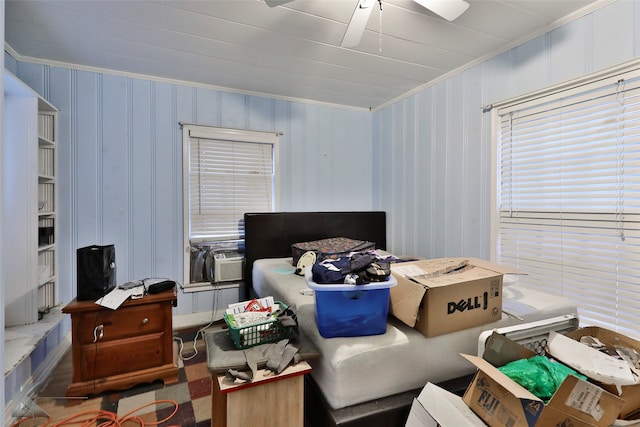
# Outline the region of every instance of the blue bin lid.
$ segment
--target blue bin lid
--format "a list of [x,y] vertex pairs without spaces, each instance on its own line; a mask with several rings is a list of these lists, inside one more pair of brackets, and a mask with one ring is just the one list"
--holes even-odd
[[308,287],[317,291],[349,291],[385,289],[396,286],[397,282],[394,276],[390,273],[388,281],[375,282],[371,282],[367,284],[320,284],[313,281],[311,266],[308,266],[305,271],[305,277]]

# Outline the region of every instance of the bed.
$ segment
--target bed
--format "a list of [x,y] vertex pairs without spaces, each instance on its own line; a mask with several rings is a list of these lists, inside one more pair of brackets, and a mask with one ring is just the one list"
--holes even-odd
[[300,329],[320,351],[321,357],[311,362],[313,368],[305,387],[305,412],[308,425],[353,427],[367,425],[404,426],[413,399],[427,382],[437,383],[454,392],[463,390],[474,369],[459,353],[476,354],[479,334],[485,330],[575,313],[577,309],[571,301],[535,291],[506,286],[503,292],[503,315],[501,321],[440,336],[429,338],[390,316],[385,334],[362,337],[324,338],[319,334],[315,321],[315,303],[303,277],[294,274],[290,244],[333,237],[347,237],[375,242],[378,249],[386,249],[386,217],[384,211],[369,212],[303,212],[251,213],[245,214],[245,276],[248,291],[255,296],[270,296],[297,307]]

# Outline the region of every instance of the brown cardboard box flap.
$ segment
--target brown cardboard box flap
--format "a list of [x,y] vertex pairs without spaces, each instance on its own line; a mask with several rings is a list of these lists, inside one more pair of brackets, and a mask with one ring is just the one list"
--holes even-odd
[[514,269],[476,258],[439,258],[437,259],[428,259],[405,263],[392,264],[391,269],[394,274],[399,275],[428,288],[433,288],[444,287],[461,282],[468,282],[494,276],[503,275],[503,271],[511,273],[515,271]]
[[392,269],[396,268],[399,270],[407,266],[415,267],[415,270],[419,270],[419,273],[409,273],[407,275],[412,277],[423,274],[429,277],[438,277],[447,274],[449,274],[467,265],[471,265],[468,258],[446,258],[422,259],[407,263],[402,263],[392,264]]
[[493,378],[497,383],[519,399],[524,399],[538,401],[543,401],[537,397],[526,389],[515,382],[492,365],[487,361],[477,356],[462,354],[461,355],[466,359],[482,371]]
[[402,286],[404,287],[395,286],[390,288],[390,300],[391,302],[389,307],[390,313],[407,325],[411,327],[415,326],[418,317],[419,307],[427,290],[422,284],[410,282],[416,286]]
[[503,274],[510,274],[525,275],[527,274],[513,267],[508,266],[477,258],[470,257],[472,258],[467,258],[470,264],[489,270],[491,270]]
[[501,334],[494,331],[487,339],[485,342],[485,346],[482,358],[490,363],[494,366],[503,366],[513,361],[521,359],[528,359],[536,355],[537,353],[522,345],[508,338]]

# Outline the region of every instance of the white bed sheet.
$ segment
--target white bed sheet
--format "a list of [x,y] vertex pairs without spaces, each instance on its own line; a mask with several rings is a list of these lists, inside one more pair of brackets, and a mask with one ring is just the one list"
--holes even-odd
[[295,274],[290,258],[258,259],[253,266],[253,288],[259,296],[271,296],[287,304],[296,306],[300,328],[321,352],[321,358],[309,362],[312,366],[312,376],[333,409],[337,409],[422,387],[428,382],[438,383],[473,373],[475,368],[459,354],[476,354],[478,337],[482,331],[569,314],[577,314],[577,307],[572,301],[533,290],[520,288],[515,285],[506,286],[503,291],[503,310],[513,315],[504,314],[500,321],[436,337],[428,338],[394,318],[390,315],[385,334],[364,337],[324,338],[319,334],[315,319],[315,300],[303,277]]

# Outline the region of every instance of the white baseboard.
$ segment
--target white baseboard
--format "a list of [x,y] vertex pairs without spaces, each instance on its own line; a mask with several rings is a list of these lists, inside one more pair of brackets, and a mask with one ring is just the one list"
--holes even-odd
[[180,315],[173,315],[173,331],[179,330],[203,326],[213,321],[219,321],[223,319],[223,315],[222,310],[218,310],[214,317],[214,312],[210,311]]

